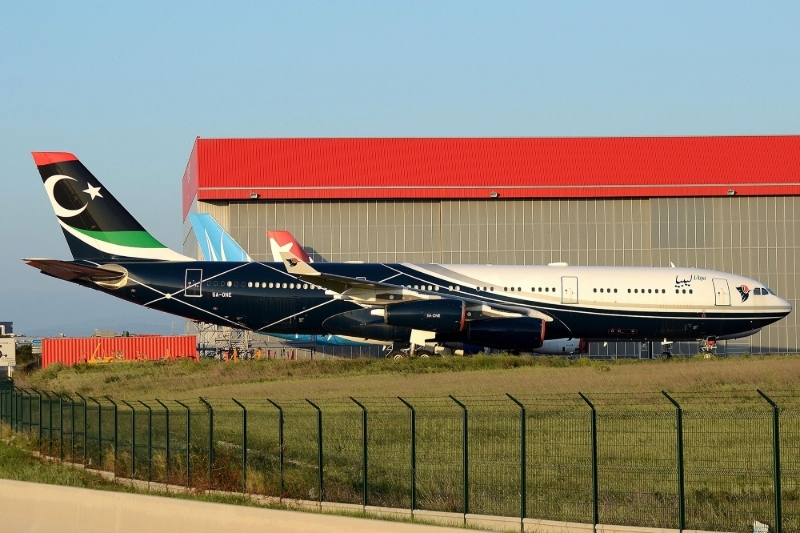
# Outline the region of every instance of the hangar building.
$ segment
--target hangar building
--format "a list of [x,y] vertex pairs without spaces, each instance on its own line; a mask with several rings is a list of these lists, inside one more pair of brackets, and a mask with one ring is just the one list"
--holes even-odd
[[[315,261],[348,261],[523,264],[543,264],[563,261],[573,265],[703,267],[740,274],[763,281],[797,308],[800,225],[800,136],[728,136],[718,137],[598,138],[454,138],[196,139],[183,179],[184,254],[201,257],[187,213],[210,213],[258,261],[272,260],[265,232],[269,229],[290,230]],[[800,332],[796,312],[752,337],[720,343],[720,353],[800,352]],[[650,347],[636,343],[596,344],[591,354],[643,356]],[[674,352],[696,353],[696,342],[675,346]]]

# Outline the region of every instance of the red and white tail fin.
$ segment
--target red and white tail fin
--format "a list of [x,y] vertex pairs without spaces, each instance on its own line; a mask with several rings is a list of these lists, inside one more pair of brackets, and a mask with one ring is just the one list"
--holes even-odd
[[273,257],[273,261],[278,262],[283,262],[280,252],[290,252],[295,256],[304,262],[309,263],[313,262],[290,232],[281,230],[277,231],[269,230],[267,234],[271,252]]

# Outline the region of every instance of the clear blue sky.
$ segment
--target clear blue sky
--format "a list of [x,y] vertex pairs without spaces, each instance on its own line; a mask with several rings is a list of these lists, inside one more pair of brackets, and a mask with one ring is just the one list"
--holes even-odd
[[71,151],[76,154],[154,235],[173,248],[181,249],[180,182],[194,137],[455,136],[608,136],[800,133],[800,2],[609,1],[605,2],[437,2],[429,0],[419,2],[140,2],[4,2],[0,4],[0,203],[0,320],[14,320],[18,331],[90,334],[95,327],[157,331],[182,330],[182,321],[44,276],[18,260],[23,257],[71,258],[30,156],[33,150]]

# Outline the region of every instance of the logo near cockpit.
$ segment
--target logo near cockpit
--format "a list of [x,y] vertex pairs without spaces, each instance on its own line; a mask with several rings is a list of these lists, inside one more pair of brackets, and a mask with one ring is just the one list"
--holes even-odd
[[746,285],[744,285],[736,287],[741,296],[741,301],[744,302],[749,298],[750,290]]

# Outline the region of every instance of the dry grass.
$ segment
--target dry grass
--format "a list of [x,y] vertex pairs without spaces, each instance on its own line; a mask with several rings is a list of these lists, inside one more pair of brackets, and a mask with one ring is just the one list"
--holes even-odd
[[17,385],[99,396],[150,398],[224,397],[297,399],[301,398],[384,397],[404,396],[423,397],[500,395],[509,392],[515,395],[591,393],[655,392],[665,389],[670,391],[717,392],[795,389],[800,381],[800,355],[713,359],[693,358],[664,361],[599,361],[505,356],[392,361],[387,360],[261,361],[222,363],[214,361],[190,362],[133,363],[90,367],[85,365],[71,369],[54,367],[22,377]]

